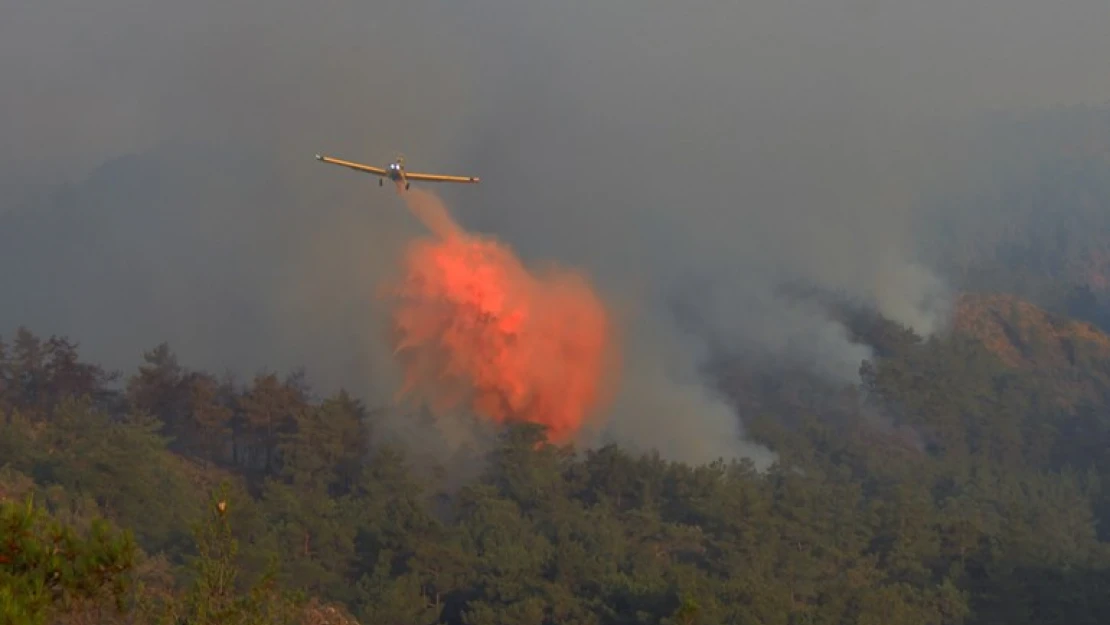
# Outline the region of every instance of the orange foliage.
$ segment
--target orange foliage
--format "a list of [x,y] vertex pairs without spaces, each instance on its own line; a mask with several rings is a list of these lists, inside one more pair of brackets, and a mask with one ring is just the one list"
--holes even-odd
[[[1030,303],[1009,295],[962,294],[958,301],[955,318],[955,329],[978,339],[1009,366],[1036,366],[1041,367],[1066,366],[1069,358],[1064,342],[1077,342],[1110,357],[1110,338],[1087,322],[1058,318]],[[1041,359],[1034,364],[1023,351],[1034,342],[1042,345]]]

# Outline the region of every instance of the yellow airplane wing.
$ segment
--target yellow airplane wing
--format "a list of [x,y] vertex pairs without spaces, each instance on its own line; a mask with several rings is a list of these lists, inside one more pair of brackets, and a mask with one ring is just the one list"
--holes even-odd
[[384,169],[362,164],[315,154],[316,159],[326,163],[334,164],[350,168],[355,170],[380,176],[388,176],[387,171]]
[[473,183],[479,183],[481,178],[472,176],[458,176],[418,173],[408,172],[406,171],[404,175],[406,179],[419,181],[442,182]]

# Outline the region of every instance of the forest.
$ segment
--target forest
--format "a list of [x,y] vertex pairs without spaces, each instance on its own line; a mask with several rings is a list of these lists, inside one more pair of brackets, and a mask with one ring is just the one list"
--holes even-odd
[[[764,472],[743,460],[693,466],[612,446],[589,450],[547,444],[540,428],[523,424],[502,429],[494,446],[472,461],[475,475],[453,480],[383,435],[381,410],[344,391],[319,397],[298,371],[261,373],[243,380],[182,366],[169,344],[154,345],[132,372],[114,373],[83,357],[78,337],[40,335],[31,327],[8,328],[0,337],[0,621],[15,623],[322,623],[376,625],[826,625],[841,624],[1082,625],[1110,623],[1110,305],[1110,243],[1110,110],[1040,120],[1027,136],[1003,123],[1013,142],[999,150],[1038,155],[999,165],[1005,171],[971,172],[960,196],[934,197],[933,220],[961,235],[950,239],[948,275],[961,288],[949,330],[927,338],[868,310],[837,309],[858,340],[874,348],[875,357],[860,364],[860,385],[841,387],[802,371],[760,368],[744,362],[722,362],[716,374],[753,438],[776,452],[778,461]],[[974,199],[978,222],[965,218]],[[1035,209],[1052,206],[1053,221]]]

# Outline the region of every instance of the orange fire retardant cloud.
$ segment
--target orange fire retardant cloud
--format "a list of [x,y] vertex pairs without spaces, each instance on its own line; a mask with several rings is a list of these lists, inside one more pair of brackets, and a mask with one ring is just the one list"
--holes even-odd
[[499,423],[526,421],[548,426],[548,439],[555,444],[571,440],[608,400],[614,365],[614,333],[610,315],[585,275],[553,267],[539,275],[528,270],[505,244],[462,231],[435,196],[417,189],[403,194],[410,208],[435,235],[410,241],[402,259],[400,277],[384,290],[391,303],[395,354],[406,373],[402,393],[420,393],[436,410],[465,406],[484,417]]

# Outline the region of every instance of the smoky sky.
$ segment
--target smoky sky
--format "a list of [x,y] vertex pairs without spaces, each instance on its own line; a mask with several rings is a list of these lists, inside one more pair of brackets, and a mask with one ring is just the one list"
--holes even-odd
[[685,461],[741,454],[765,462],[768,452],[742,443],[742,419],[707,386],[698,369],[711,352],[801,364],[848,384],[868,352],[822,311],[776,295],[783,281],[800,281],[847,293],[925,334],[944,327],[947,288],[917,253],[930,245],[908,215],[915,196],[946,160],[948,123],[985,111],[1034,109],[1106,101],[1110,5],[1099,0],[841,1],[528,3],[488,0],[460,3],[255,2],[147,3],[131,0],[33,2],[5,0],[0,30],[0,284],[5,294],[0,323],[69,334],[84,344],[88,356],[121,368],[133,368],[143,350],[167,340],[188,365],[243,373],[305,365],[323,389],[339,385],[387,396],[396,384],[374,289],[418,227],[388,185],[311,160],[317,152],[380,164],[403,152],[411,169],[482,176],[481,186],[436,189],[463,225],[507,242],[529,263],[555,262],[588,271],[622,320],[626,353],[623,388],[600,436]]

